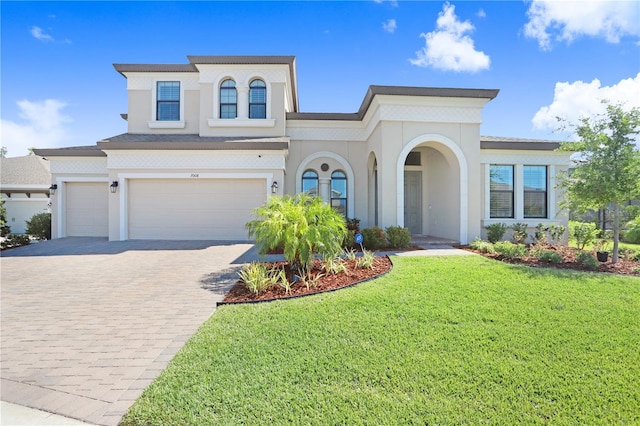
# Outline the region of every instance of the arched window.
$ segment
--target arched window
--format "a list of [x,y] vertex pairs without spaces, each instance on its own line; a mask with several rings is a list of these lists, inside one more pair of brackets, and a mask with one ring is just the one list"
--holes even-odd
[[250,83],[249,98],[249,118],[254,119],[262,119],[266,118],[266,84],[261,80],[254,80]]
[[235,83],[232,79],[228,79],[223,81],[220,87],[220,119],[232,119],[237,117],[237,92]]
[[319,181],[317,172],[313,170],[306,170],[302,176],[302,192],[306,193],[311,196],[319,196],[318,187]]
[[331,206],[340,213],[346,218],[347,216],[347,200],[348,196],[347,191],[347,178],[344,172],[340,171],[334,171],[331,176]]

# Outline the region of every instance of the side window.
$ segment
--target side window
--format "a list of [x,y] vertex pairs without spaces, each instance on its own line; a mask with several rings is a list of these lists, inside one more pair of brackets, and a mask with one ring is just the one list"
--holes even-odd
[[525,166],[523,167],[524,203],[524,218],[547,218],[547,166]]
[[347,217],[347,202],[348,198],[347,189],[347,178],[344,172],[340,171],[334,171],[331,176],[331,206],[341,214],[345,217]]
[[302,176],[302,192],[306,193],[311,196],[319,196],[318,187],[319,181],[317,172],[313,170],[306,170]]
[[514,165],[490,165],[490,218],[514,218]]
[[180,121],[180,81],[158,81],[156,89],[156,121]]
[[228,79],[221,84],[220,89],[220,119],[233,119],[237,117],[237,93],[235,81]]
[[250,83],[249,90],[249,118],[254,119],[262,119],[266,118],[266,84],[261,80],[254,80]]

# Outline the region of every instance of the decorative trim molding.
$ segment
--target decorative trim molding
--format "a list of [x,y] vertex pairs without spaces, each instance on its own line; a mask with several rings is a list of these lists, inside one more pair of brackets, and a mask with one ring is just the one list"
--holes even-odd
[[95,157],[59,157],[50,157],[50,170],[51,174],[78,174],[82,173],[99,174],[107,174],[107,156]]
[[242,119],[238,118],[232,119],[219,119],[211,118],[207,120],[208,126],[214,128],[270,128],[275,127],[276,121],[275,119]]
[[480,159],[480,164],[515,164],[538,165],[551,165],[568,166],[570,163],[570,157],[571,153],[560,152],[522,151],[509,151],[505,152],[495,151],[493,152],[481,152]]
[[259,170],[272,169],[285,170],[285,151],[274,152],[270,151],[224,151],[168,150],[105,150],[108,154],[107,168],[111,170],[116,169],[165,169],[169,170],[182,169],[196,172],[219,169],[223,170],[238,169],[250,169]]
[[148,121],[148,127],[152,129],[182,129],[186,127],[186,121]]

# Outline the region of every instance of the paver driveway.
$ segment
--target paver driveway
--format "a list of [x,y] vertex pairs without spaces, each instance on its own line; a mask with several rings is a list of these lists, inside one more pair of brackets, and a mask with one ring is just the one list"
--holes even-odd
[[244,262],[252,260],[255,252],[251,245],[195,241],[142,241],[112,242],[95,238],[66,238],[1,252],[1,349],[0,354],[1,376],[0,399],[97,424],[112,425],[117,423],[131,404],[163,369],[186,341],[213,312],[216,304],[236,278],[234,271]]

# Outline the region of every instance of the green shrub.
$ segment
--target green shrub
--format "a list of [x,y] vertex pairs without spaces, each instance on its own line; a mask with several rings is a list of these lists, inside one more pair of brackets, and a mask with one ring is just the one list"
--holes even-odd
[[375,258],[375,257],[374,253],[366,250],[362,251],[362,256],[357,258],[356,263],[356,267],[360,269],[372,269]]
[[359,229],[360,219],[356,218],[350,218],[346,220],[346,226],[348,230],[353,231],[355,233],[359,232]]
[[501,241],[508,227],[505,223],[494,223],[485,227],[487,231],[487,238],[489,242],[494,243]]
[[345,273],[347,272],[347,267],[343,259],[339,257],[334,258],[329,258],[325,259],[323,265],[323,269],[330,275],[335,275],[342,272]]
[[495,253],[495,251],[494,244],[490,242],[482,240],[478,238],[475,239],[475,240],[470,243],[469,247],[474,250],[478,251],[482,253],[490,253],[488,254]]
[[244,283],[248,290],[255,294],[258,294],[271,288],[277,285],[283,286],[287,292],[290,290],[290,286],[286,278],[285,270],[277,268],[270,269],[266,264],[262,263],[253,262],[243,267],[243,268],[239,273],[240,278]]
[[384,231],[378,227],[375,226],[370,228],[366,228],[362,230],[363,242],[363,246],[373,250],[382,248],[387,247],[387,243]]
[[528,224],[524,223],[516,223],[511,226],[511,228],[513,231],[512,237],[514,244],[523,244],[526,240],[528,236],[527,231]]
[[352,249],[359,248],[359,243],[358,245],[355,241],[355,237],[356,231],[348,229],[347,229],[345,233],[345,236],[342,244],[342,248],[348,250]]
[[636,249],[622,248],[624,249],[620,249],[619,254],[622,259],[640,262],[640,249]]
[[265,204],[253,210],[253,215],[258,218],[247,223],[246,227],[250,238],[254,238],[261,254],[265,254],[269,251],[281,245],[285,259],[289,262],[292,268],[302,274],[310,269],[314,251],[324,257],[335,257],[341,252],[346,232],[345,219],[319,197],[313,197],[303,193],[295,196],[271,197]]
[[30,235],[39,240],[51,240],[51,213],[46,213],[44,212],[33,215],[26,223],[27,225],[25,233],[28,235]]
[[599,265],[599,263],[595,257],[591,254],[587,252],[582,251],[578,253],[577,258],[577,262],[581,264],[590,270],[594,270],[598,269]]
[[343,252],[342,256],[346,259],[351,261],[355,261],[357,257],[357,254],[355,250],[343,250]]
[[390,247],[395,248],[407,248],[411,240],[411,235],[408,229],[403,227],[396,226],[392,226],[385,229],[385,237],[388,242]]
[[515,244],[509,241],[499,241],[494,244],[494,250],[505,258],[510,259],[516,259],[524,257],[527,253],[526,247],[522,244]]
[[534,232],[534,236],[536,244],[543,245],[547,244],[547,231],[549,231],[548,227],[541,223],[539,223],[536,227]]
[[5,240],[0,243],[0,248],[3,249],[18,247],[30,244],[30,239],[28,235],[10,234],[6,236]]
[[6,209],[4,206],[5,201],[0,196],[0,236],[4,237],[10,234],[10,228],[11,227],[6,224],[7,219],[6,216]]
[[624,236],[624,241],[628,243],[636,244],[640,244],[640,215],[631,221],[627,224],[627,229]]
[[566,227],[562,225],[558,224],[551,224],[553,225],[549,226],[548,230],[550,234],[552,241],[557,242],[559,242],[562,238],[566,231]]
[[558,264],[562,263],[563,258],[559,253],[553,250],[537,250],[534,254],[539,260],[545,262],[554,264]]
[[576,244],[578,249],[583,250],[587,245],[591,244],[595,240],[597,236],[599,231],[594,223],[576,222],[572,221],[569,223],[570,237],[576,240]]

